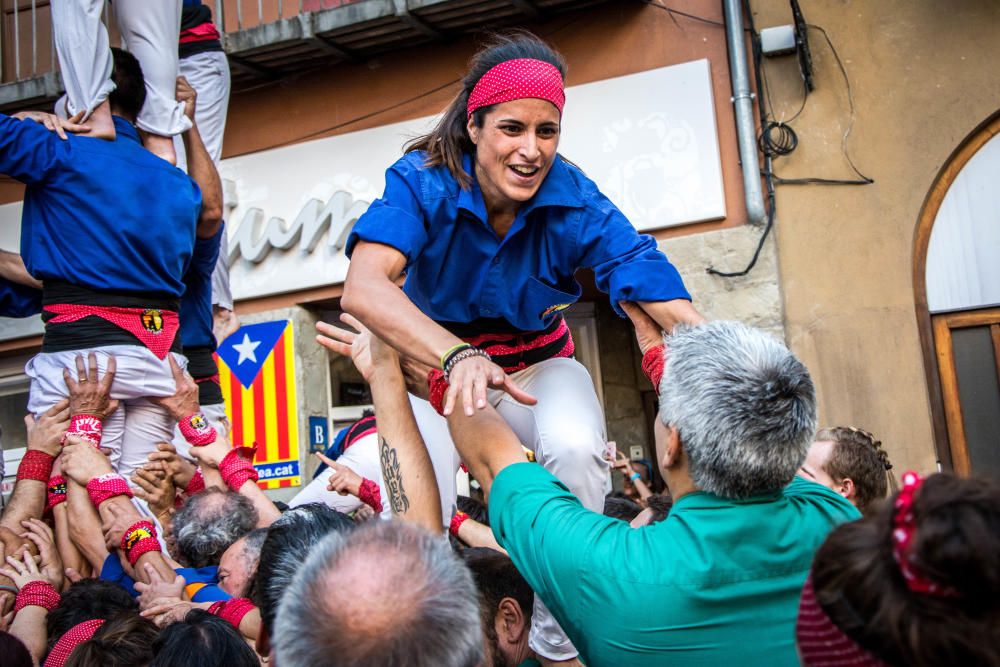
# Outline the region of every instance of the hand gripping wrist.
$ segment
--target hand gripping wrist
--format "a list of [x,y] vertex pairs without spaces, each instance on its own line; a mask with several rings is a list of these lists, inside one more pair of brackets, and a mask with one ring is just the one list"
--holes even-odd
[[88,414],[77,414],[70,417],[70,425],[66,433],[63,438],[64,443],[67,436],[74,435],[88,442],[96,447],[100,445],[102,434],[102,423],[96,416]]
[[53,476],[48,480],[47,495],[47,508],[50,512],[58,505],[66,501],[67,485],[65,478],[62,476]]
[[134,523],[124,532],[120,545],[130,564],[134,567],[141,556],[150,552],[160,552],[161,548],[154,525],[150,520],[143,519]]
[[241,447],[232,449],[220,463],[219,470],[224,482],[232,491],[237,492],[242,485],[248,481],[257,482],[259,478],[258,474],[252,463],[256,448]]
[[199,412],[190,415],[179,421],[179,430],[187,442],[193,446],[204,446],[215,442],[217,435],[216,429],[209,424],[203,413]]
[[38,450],[27,450],[22,458],[17,470],[16,480],[19,481],[26,479],[30,480],[47,482],[50,476],[54,460],[53,456],[45,452]]
[[133,494],[126,481],[122,476],[115,473],[107,473],[90,480],[86,486],[88,494],[95,508],[99,508],[100,504],[111,498],[122,495],[132,499]]
[[18,592],[13,610],[15,614],[27,606],[38,606],[50,611],[58,605],[61,599],[60,595],[52,585],[45,581],[36,580],[26,583]]

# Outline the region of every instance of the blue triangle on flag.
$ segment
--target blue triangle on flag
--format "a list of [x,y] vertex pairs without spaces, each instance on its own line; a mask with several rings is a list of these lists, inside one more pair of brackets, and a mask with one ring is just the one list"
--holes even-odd
[[249,389],[259,373],[264,363],[271,353],[275,345],[286,329],[288,320],[244,325],[218,345],[217,354],[245,388]]

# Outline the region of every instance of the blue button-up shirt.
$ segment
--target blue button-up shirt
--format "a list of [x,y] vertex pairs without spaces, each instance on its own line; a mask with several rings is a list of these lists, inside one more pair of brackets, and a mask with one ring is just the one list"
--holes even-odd
[[[650,236],[639,234],[626,218],[579,169],[558,158],[534,197],[520,207],[510,230],[502,240],[490,226],[482,193],[474,178],[471,189],[463,189],[444,166],[425,167],[425,152],[409,152],[387,170],[385,192],[357,222],[346,245],[349,256],[359,240],[389,245],[405,255],[407,264],[404,291],[419,309],[435,321],[465,323],[481,319],[502,318],[521,331],[538,331],[551,321],[554,312],[574,303],[582,292],[573,275],[580,268],[593,268],[597,287],[609,295],[616,310],[618,301],[662,301],[690,297],[680,276]],[[470,155],[463,160],[466,172],[475,175]]]
[[144,149],[134,126],[114,116],[117,138],[113,141],[71,135],[66,141],[33,121],[20,121],[0,114],[0,171],[26,184],[22,219],[21,252],[27,269],[37,280],[59,280],[91,289],[114,293],[138,293],[179,298],[184,291],[183,276],[190,261],[201,204],[201,192],[196,183],[182,171]]

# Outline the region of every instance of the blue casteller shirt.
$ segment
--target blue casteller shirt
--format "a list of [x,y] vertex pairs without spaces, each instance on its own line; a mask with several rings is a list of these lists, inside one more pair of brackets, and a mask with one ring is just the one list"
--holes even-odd
[[218,232],[212,237],[204,239],[196,239],[191,262],[184,276],[185,291],[181,299],[179,315],[180,325],[179,332],[183,348],[208,347],[214,349],[216,345],[213,329],[212,290],[212,275],[218,258],[222,236],[225,232],[224,225],[220,225]]
[[[223,601],[233,598],[220,587],[218,580],[218,566],[207,566],[200,568],[176,568],[175,572],[185,578],[185,591],[191,601],[197,603]],[[131,578],[122,565],[117,554],[108,554],[98,577],[102,580],[118,584],[128,592],[132,597],[137,598],[139,594],[134,587],[135,580]]]
[[582,171],[558,157],[535,196],[520,207],[509,233],[501,240],[489,225],[486,206],[474,174],[471,155],[464,156],[463,169],[474,177],[470,190],[462,189],[445,166],[425,167],[426,152],[413,150],[387,169],[385,193],[359,218],[347,242],[349,257],[359,240],[389,245],[407,257],[405,293],[417,307],[434,321],[464,323],[501,317],[520,331],[539,331],[552,321],[555,312],[576,302],[582,292],[573,275],[580,268],[592,268],[598,288],[609,295],[614,308],[622,315],[617,301],[660,301],[690,298],[679,274],[650,236],[641,234]]
[[183,172],[143,148],[136,129],[124,119],[113,117],[117,138],[113,141],[70,135],[66,141],[33,121],[20,121],[0,114],[0,171],[26,184],[22,221],[21,252],[28,270],[36,279],[63,281],[90,289],[114,293],[138,293],[179,298],[184,290],[183,277],[192,256],[201,203],[199,186]]
[[42,294],[41,290],[12,282],[0,276],[0,317],[9,317],[20,318],[32,316],[41,312],[42,304]]

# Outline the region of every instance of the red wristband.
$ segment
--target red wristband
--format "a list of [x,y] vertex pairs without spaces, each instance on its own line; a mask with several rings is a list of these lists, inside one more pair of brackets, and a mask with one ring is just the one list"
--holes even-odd
[[66,501],[67,485],[65,478],[61,476],[55,476],[48,479],[47,496],[47,509],[51,511],[56,506]]
[[429,394],[428,400],[435,411],[443,416],[444,412],[444,401],[449,385],[443,372],[433,368],[428,374],[427,378]]
[[383,510],[380,494],[380,490],[378,484],[372,480],[364,478],[359,488],[358,498],[367,505],[371,507],[376,513],[381,513]]
[[95,508],[99,508],[101,503],[111,498],[122,495],[132,498],[133,494],[126,481],[122,476],[115,473],[107,473],[91,480],[86,486],[87,491]]
[[141,555],[154,551],[159,552],[161,549],[154,524],[150,520],[143,519],[134,523],[124,532],[120,546],[133,568]]
[[460,526],[469,518],[468,514],[460,510],[458,510],[453,516],[450,523],[449,530],[450,533],[457,538]]
[[232,491],[237,492],[244,483],[251,480],[257,482],[259,478],[258,472],[254,467],[252,462],[256,452],[256,448],[239,447],[231,450],[220,463],[219,470],[224,482]]
[[201,468],[197,468],[194,474],[184,490],[185,494],[190,497],[204,490],[205,486],[204,477]]
[[229,622],[238,630],[241,622],[244,616],[256,608],[254,604],[247,598],[236,598],[227,601],[214,603],[207,609],[209,613]]
[[13,610],[15,614],[27,606],[38,606],[50,611],[58,605],[61,599],[60,595],[52,585],[44,581],[34,580],[25,584],[18,592]]
[[643,356],[641,367],[643,371],[653,384],[655,390],[659,393],[665,362],[665,356],[667,352],[665,345],[659,345],[649,349]]
[[187,442],[193,446],[204,446],[215,442],[217,435],[216,429],[210,425],[204,415],[200,412],[187,416],[179,422],[179,430]]
[[20,481],[24,479],[47,482],[49,479],[54,461],[54,457],[45,452],[38,450],[27,450],[22,458],[17,471],[16,480]]
[[66,433],[63,438],[64,443],[66,437],[70,435],[75,435],[88,442],[96,447],[100,445],[102,434],[102,423],[97,417],[87,414],[77,414],[70,417],[70,425]]

